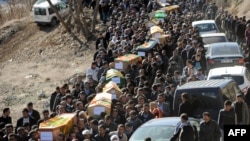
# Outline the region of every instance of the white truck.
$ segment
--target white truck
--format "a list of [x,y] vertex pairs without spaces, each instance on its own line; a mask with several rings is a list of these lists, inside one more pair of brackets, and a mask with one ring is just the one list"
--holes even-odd
[[[43,24],[44,25],[48,24],[52,26],[56,25],[58,23],[58,19],[55,12],[54,11],[51,7],[47,0],[38,0],[33,6],[32,10],[34,18],[34,22],[38,24],[39,25]],[[51,0],[52,4],[55,6],[58,11],[60,15],[60,16],[65,17],[67,14],[69,10],[68,6],[64,1],[60,0]]]

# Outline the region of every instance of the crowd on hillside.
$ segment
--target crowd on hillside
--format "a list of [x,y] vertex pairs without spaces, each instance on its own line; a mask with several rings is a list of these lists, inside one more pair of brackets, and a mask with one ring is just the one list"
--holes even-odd
[[[3,109],[3,114],[0,118],[0,140],[7,141],[39,141],[39,135],[38,128],[40,123],[59,114],[77,112],[77,124],[73,126],[69,136],[59,133],[57,139],[59,141],[127,141],[135,130],[141,125],[151,119],[174,116],[181,116],[182,120],[193,116],[191,103],[188,99],[188,93],[182,93],[182,101],[178,115],[174,115],[173,110],[173,95],[177,87],[187,82],[202,80],[206,78],[207,70],[204,46],[199,36],[198,29],[191,26],[192,21],[204,19],[215,19],[221,30],[228,33],[229,38],[239,43],[246,44],[249,49],[250,45],[250,25],[245,17],[234,17],[222,9],[218,8],[215,4],[207,2],[203,0],[171,0],[170,5],[179,4],[180,8],[168,12],[166,18],[158,24],[170,37],[166,39],[166,44],[160,44],[145,56],[141,61],[136,64],[129,66],[129,70],[122,72],[126,80],[125,86],[121,88],[123,94],[119,98],[112,100],[112,105],[111,114],[102,113],[98,119],[88,115],[87,110],[88,105],[97,93],[101,92],[106,82],[105,76],[108,70],[115,67],[114,59],[120,56],[127,54],[136,53],[136,47],[149,40],[151,37],[146,23],[149,19],[149,13],[158,9],[159,7],[155,0],[112,0],[108,3],[104,0],[100,0],[99,4],[100,20],[102,20],[106,28],[106,32],[100,33],[95,45],[96,52],[93,56],[93,60],[86,72],[86,78],[80,75],[78,76],[73,86],[66,84],[57,87],[50,97],[50,109],[43,110],[40,114],[35,108],[35,101],[28,103],[26,107],[22,110],[22,116],[17,120],[16,125],[13,125],[10,113],[12,109],[6,108]],[[225,109],[220,111],[221,115],[227,115],[219,117],[219,122],[217,123],[210,118],[210,114],[205,111],[203,115],[205,121],[201,122],[199,141],[219,141],[221,134],[220,129],[223,129],[223,124],[249,124],[249,113],[248,108],[250,105],[249,99],[250,91],[247,91],[246,95],[237,95],[237,101],[225,101]],[[94,4],[89,0],[84,2],[87,7]],[[234,115],[237,114],[237,121],[234,121]],[[179,135],[174,134],[172,140]],[[236,109],[231,112],[232,106]],[[211,123],[209,127],[204,124]]]

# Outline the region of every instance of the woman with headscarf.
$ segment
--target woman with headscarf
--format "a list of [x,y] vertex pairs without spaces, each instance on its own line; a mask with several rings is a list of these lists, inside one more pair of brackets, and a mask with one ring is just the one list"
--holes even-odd
[[117,135],[113,135],[110,137],[110,141],[119,141],[119,137]]

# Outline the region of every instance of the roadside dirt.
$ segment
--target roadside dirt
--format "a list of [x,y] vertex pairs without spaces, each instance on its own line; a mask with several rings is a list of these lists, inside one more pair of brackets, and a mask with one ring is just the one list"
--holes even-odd
[[[25,18],[19,21],[15,21],[7,24],[0,29],[0,70],[0,106],[2,110],[5,107],[10,107],[14,125],[15,125],[17,118],[21,116],[21,109],[23,109],[29,101],[33,101],[35,103],[34,108],[41,112],[44,108],[48,108],[48,103],[49,95],[54,91],[56,86],[61,86],[65,81],[65,80],[70,78],[76,74],[83,74],[88,66],[90,60],[86,58],[92,58],[93,50],[81,48],[82,52],[75,54],[76,50],[79,50],[75,41],[65,33],[61,26],[54,28],[47,26],[37,26],[30,17],[29,18]],[[44,92],[47,98],[39,99],[38,95]],[[94,43],[90,43],[90,45]]]

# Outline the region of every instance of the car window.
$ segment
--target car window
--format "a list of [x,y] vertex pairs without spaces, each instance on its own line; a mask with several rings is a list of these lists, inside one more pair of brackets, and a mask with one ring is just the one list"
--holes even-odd
[[219,76],[213,76],[208,79],[232,79],[239,85],[243,84],[244,82],[244,77],[242,76],[228,75],[223,75]]
[[230,55],[241,54],[240,49],[238,47],[232,46],[228,46],[224,47],[214,47],[210,50],[212,51],[212,55]]
[[64,3],[60,3],[59,5],[61,9],[66,9],[67,7],[68,6]]
[[223,42],[227,42],[226,37],[222,36],[215,36],[211,37],[202,37],[202,40],[205,45],[207,44],[216,43]]
[[240,93],[240,91],[238,87],[236,87],[235,83],[231,83],[226,86],[227,87],[222,88],[223,99],[224,101],[229,100],[235,100],[236,96],[236,94]]
[[50,15],[54,13],[54,10],[51,8],[48,9]]
[[[169,141],[169,140],[172,136],[174,134],[175,126],[149,126],[145,127],[142,127],[137,129],[133,134],[130,140],[133,141],[144,141],[144,140],[147,135],[149,138],[150,136],[153,141]],[[143,136],[144,134],[145,136]]]
[[42,8],[34,8],[34,14],[37,15],[46,15],[46,9]]
[[204,24],[198,24],[194,26],[198,27],[200,33],[201,32],[205,32],[210,31],[217,30],[216,27],[216,25],[211,23],[208,23]]
[[61,9],[60,5],[58,4],[56,5],[55,6],[55,7],[57,10],[58,11],[62,10]]

